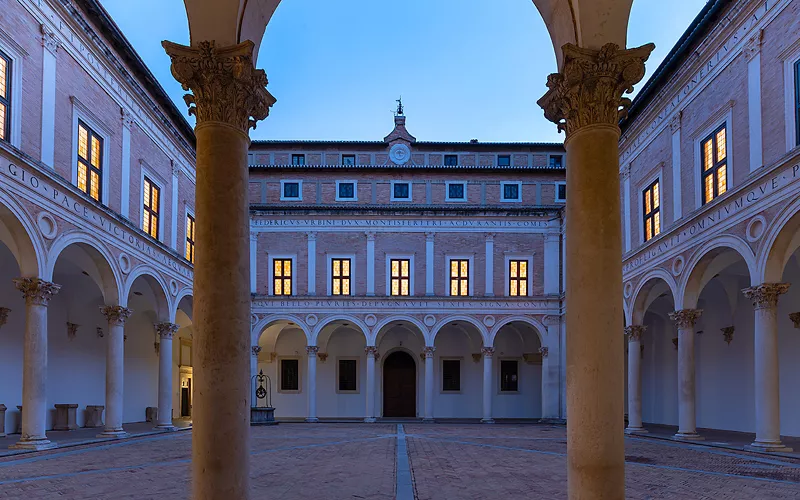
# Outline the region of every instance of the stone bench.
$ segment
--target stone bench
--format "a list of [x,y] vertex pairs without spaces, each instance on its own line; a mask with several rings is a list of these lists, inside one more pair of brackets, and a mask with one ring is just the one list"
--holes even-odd
[[5,415],[7,407],[3,404],[0,404],[0,438],[6,437],[5,426]]
[[103,421],[103,412],[105,407],[101,405],[86,405],[86,415],[85,428],[98,428],[104,426]]
[[58,431],[68,431],[75,430],[79,427],[77,426],[76,411],[79,405],[75,404],[55,404],[54,406],[56,410],[53,430]]

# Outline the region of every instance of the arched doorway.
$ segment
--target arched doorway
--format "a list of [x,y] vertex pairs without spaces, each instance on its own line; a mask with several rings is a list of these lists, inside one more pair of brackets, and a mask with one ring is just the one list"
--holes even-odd
[[416,365],[412,356],[404,351],[395,351],[386,358],[383,368],[383,410],[384,417],[416,417]]

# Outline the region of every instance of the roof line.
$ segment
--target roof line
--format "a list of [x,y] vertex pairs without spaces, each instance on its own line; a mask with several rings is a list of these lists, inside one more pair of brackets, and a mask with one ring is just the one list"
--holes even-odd
[[501,171],[516,170],[539,170],[562,171],[566,170],[566,167],[534,166],[506,166],[484,165],[415,165],[411,164],[401,165],[388,164],[380,165],[340,165],[336,164],[326,165],[294,165],[282,164],[278,165],[260,164],[250,164],[248,168],[255,169],[283,169],[294,170],[317,169],[420,169],[443,170],[497,170]]
[[[460,142],[438,141],[415,141],[414,146],[443,146],[447,145],[458,146],[478,147],[485,146],[529,147],[552,148],[564,149],[564,145],[560,142],[474,142],[468,141]],[[370,145],[386,147],[388,143],[381,141],[355,140],[315,140],[253,140],[251,145],[291,145],[295,144],[299,145],[318,144],[341,145],[357,144],[360,145]]]

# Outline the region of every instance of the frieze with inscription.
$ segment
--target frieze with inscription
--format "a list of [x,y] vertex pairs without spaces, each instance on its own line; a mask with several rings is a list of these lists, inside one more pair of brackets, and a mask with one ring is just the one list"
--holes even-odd
[[272,312],[276,309],[310,309],[316,311],[334,310],[339,311],[368,310],[372,312],[386,310],[394,312],[399,311],[434,311],[449,310],[453,311],[474,310],[513,310],[517,311],[534,310],[551,310],[559,308],[559,300],[513,300],[501,299],[485,300],[481,299],[467,300],[455,300],[431,298],[409,299],[398,300],[394,299],[375,299],[369,298],[335,299],[328,296],[318,298],[298,298],[294,299],[282,298],[255,298],[252,303],[252,311],[265,312]]
[[502,228],[519,229],[542,228],[549,228],[549,222],[545,220],[500,220],[434,219],[290,219],[269,219],[257,218],[251,221],[251,228],[294,228],[298,230],[309,227],[363,228],[368,227],[400,227],[426,229],[431,228]]

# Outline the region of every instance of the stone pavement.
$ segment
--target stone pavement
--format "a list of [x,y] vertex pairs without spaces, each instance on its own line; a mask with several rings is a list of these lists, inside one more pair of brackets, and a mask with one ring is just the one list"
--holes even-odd
[[[399,490],[398,500],[501,499],[566,499],[566,436],[564,427],[543,425],[405,424],[286,424],[251,429],[251,471],[253,499],[393,499]],[[0,457],[0,499],[118,499],[189,498],[191,432],[177,432],[12,456]],[[629,437],[626,441],[627,498],[634,499],[800,499],[800,460],[647,438]],[[402,458],[406,456],[410,467],[410,478],[403,471]],[[405,454],[397,442],[405,443]]]

